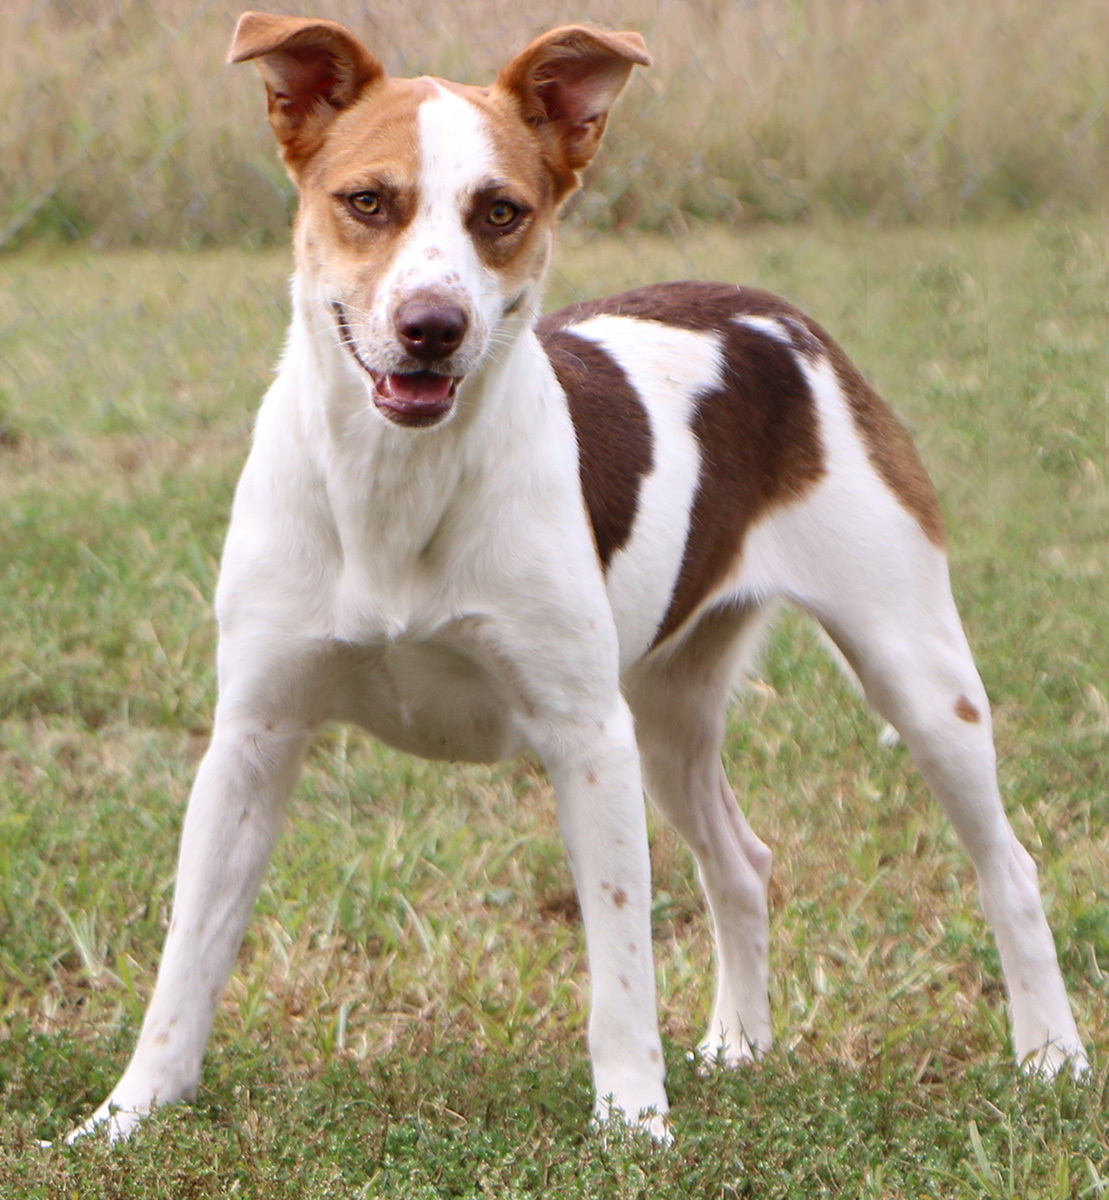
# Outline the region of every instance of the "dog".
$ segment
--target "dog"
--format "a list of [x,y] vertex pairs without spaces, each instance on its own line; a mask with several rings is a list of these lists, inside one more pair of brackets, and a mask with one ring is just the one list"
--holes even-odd
[[558,214],[597,149],[613,101],[648,53],[640,35],[565,25],[534,40],[482,88],[428,78],[394,79],[350,31],[333,21],[247,13],[239,21],[229,61],[257,63],[266,86],[269,120],[298,193],[292,323],[278,374],[263,403],[233,506],[216,595],[219,694],[211,741],[189,799],[166,949],[133,1057],[112,1093],[79,1130],[125,1136],[152,1107],[195,1097],[206,1041],[311,734],[326,722],[354,722],[401,751],[437,759],[489,762],[531,751],[548,771],[583,918],[592,991],[588,1035],[597,1119],[621,1118],[665,1139],[668,1109],[651,952],[650,878],[643,790],[692,848],[713,920],[718,978],[703,1054],[731,1066],[770,1050],[767,887],[772,855],[741,814],[720,764],[726,703],[775,606],[785,600],[814,616],[852,666],[871,705],[897,729],[973,860],[1007,983],[1016,1060],[1046,1074],[1086,1063],[1043,911],[1034,864],[1011,830],[999,799],[988,704],[952,599],[937,498],[908,434],[823,328],[780,298],[729,283],[670,282],[538,315]]

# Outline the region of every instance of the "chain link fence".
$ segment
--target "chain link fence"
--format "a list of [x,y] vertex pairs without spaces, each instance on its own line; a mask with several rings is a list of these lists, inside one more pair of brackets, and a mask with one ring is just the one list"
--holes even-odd
[[[474,0],[462,8],[424,0],[272,1],[270,9],[331,16],[354,29],[394,74],[427,73],[486,83],[510,54],[547,26],[577,20],[642,30],[656,60],[653,70],[636,72],[574,220],[587,227],[684,228],[690,221],[798,220],[830,213],[881,222],[940,221],[1033,208],[1069,212],[1098,205],[1109,184],[1109,6],[1102,0],[706,0],[585,0],[572,10],[559,0]],[[0,14],[0,249],[45,239],[88,239],[97,246],[253,244],[284,238],[294,200],[265,123],[262,90],[253,70],[224,66],[239,5],[215,0],[9,0]]]

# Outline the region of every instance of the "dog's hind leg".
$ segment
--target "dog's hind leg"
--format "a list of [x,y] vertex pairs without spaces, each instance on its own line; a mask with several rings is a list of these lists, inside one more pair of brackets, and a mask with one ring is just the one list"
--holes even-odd
[[303,729],[266,728],[272,722],[217,722],[212,743],[200,767],[189,802],[182,835],[172,916],[156,984],[131,1062],[106,1101],[68,1137],[70,1141],[103,1125],[112,1139],[126,1136],[152,1107],[195,1097],[203,1056],[217,1008],[233,966],[258,889],[280,827],[286,801],[296,781],[307,738]]
[[893,496],[842,479],[830,481],[826,495],[778,514],[752,540],[751,555],[767,563],[777,558],[790,595],[820,621],[854,667],[870,704],[898,730],[919,769],[946,813],[975,866],[984,912],[995,934],[1011,1005],[1012,1042],[1018,1061],[1051,1074],[1068,1061],[1080,1068],[1084,1057],[1040,897],[1035,866],[1007,821],[999,792],[989,706],[952,598],[945,553]]
[[629,676],[626,689],[635,716],[646,790],[657,808],[688,844],[694,856],[714,923],[717,978],[711,1020],[700,1049],[705,1056],[733,1065],[768,1052],[772,1039],[768,992],[768,924],[767,889],[771,865],[771,850],[752,832],[731,791],[720,761],[726,704],[741,665],[766,620],[757,608],[738,607],[713,610],[673,649],[663,648],[642,662]]

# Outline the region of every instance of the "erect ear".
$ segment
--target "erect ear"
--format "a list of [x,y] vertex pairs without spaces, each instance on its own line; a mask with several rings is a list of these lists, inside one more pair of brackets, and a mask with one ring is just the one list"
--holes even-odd
[[563,194],[577,185],[577,174],[591,161],[601,140],[610,107],[625,84],[634,64],[650,65],[651,60],[642,37],[636,32],[613,33],[582,26],[564,26],[548,32],[528,45],[499,73],[496,86],[514,96],[524,118],[548,145]]
[[330,20],[287,17],[247,11],[240,17],[229,54],[231,64],[255,59],[267,88],[269,121],[281,145],[286,164],[294,174],[318,148],[326,130],[338,113],[355,102],[365,87],[384,77],[384,69],[348,29]]

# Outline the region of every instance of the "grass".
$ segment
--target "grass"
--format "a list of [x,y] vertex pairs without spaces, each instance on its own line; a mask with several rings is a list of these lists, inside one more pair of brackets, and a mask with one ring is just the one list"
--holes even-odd
[[[332,0],[316,9],[300,0],[272,0],[271,10],[321,12],[355,28],[394,75],[426,72],[483,84],[538,32],[571,19],[642,30],[656,60],[652,70],[638,72],[575,220],[586,226],[680,230],[699,221],[807,220],[831,213],[891,224],[1035,211],[1060,215],[1098,207],[1109,186],[1109,7],[1100,0],[1006,0],[1005,4],[946,0],[900,5],[868,0],[704,0],[660,4],[652,0],[586,0],[571,11],[559,0],[485,0],[468,4],[465,36],[427,0]],[[41,238],[92,238],[100,245],[282,242],[292,196],[264,120],[263,92],[254,70],[224,66],[237,7],[208,0],[9,0],[0,13],[0,106],[18,116],[0,129],[0,247]]]
[[282,343],[287,254],[32,251],[7,256],[0,310],[0,690],[0,1196],[595,1197],[1108,1197],[1109,811],[1106,609],[1106,240],[1096,222],[1028,221],[955,230],[771,229],[741,238],[718,229],[679,239],[570,231],[551,288],[552,304],[661,277],[722,275],[782,291],[827,324],[906,417],[937,480],[950,530],[956,591],[994,706],[1004,794],[1019,834],[1038,859],[1063,966],[1095,1064],[1087,1086],[1031,1084],[1011,1070],[996,958],[979,913],[971,868],[901,751],[879,748],[876,725],[841,681],[807,623],[789,617],[773,636],[760,676],[736,705],[728,737],[728,770],[756,830],[774,847],[772,997],[779,1050],[759,1069],[700,1079],[686,1057],[708,1015],[710,939],[688,857],[664,827],[653,827],[656,955],[676,1138],[670,1149],[591,1135],[583,1018],[588,986],[571,887],[546,781],[529,763],[443,769],[382,749],[354,731],[329,732],[313,751],[218,1021],[198,1105],[159,1114],[126,1149],[39,1150],[106,1094],[133,1044],[166,924],[182,805],[209,728],[214,686],[210,597],[233,484],[256,405]]

